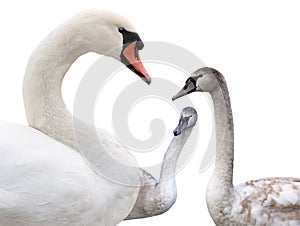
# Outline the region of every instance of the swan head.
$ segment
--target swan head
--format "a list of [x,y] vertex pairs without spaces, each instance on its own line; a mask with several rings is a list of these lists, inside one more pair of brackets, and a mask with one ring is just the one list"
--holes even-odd
[[203,92],[207,92],[211,93],[219,89],[221,84],[226,84],[225,80],[222,74],[216,70],[212,68],[206,67],[202,68],[201,68],[196,71],[187,79],[185,84],[183,88],[172,98],[173,102],[176,99],[196,91]]
[[132,24],[122,16],[111,12],[94,10],[88,10],[79,14],[72,20],[75,28],[77,27],[78,34],[81,34],[81,41],[90,52],[94,52],[111,57],[123,63],[149,85],[151,82],[151,78],[142,63],[138,51],[143,49],[144,45],[141,39]]
[[190,107],[187,107],[182,110],[178,125],[177,126],[174,130],[173,132],[174,136],[177,136],[181,134],[184,130],[188,128],[193,127],[196,125],[197,119],[197,112],[194,108]]

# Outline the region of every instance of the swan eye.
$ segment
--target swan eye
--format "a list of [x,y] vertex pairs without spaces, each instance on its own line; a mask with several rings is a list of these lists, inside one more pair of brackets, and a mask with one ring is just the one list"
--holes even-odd
[[121,34],[122,33],[126,31],[127,30],[123,27],[119,27],[118,30]]
[[181,120],[187,123],[187,125],[189,121],[192,116],[193,115],[190,115],[188,116],[181,117],[180,121]]
[[202,78],[203,76],[203,74],[201,74],[197,77]]

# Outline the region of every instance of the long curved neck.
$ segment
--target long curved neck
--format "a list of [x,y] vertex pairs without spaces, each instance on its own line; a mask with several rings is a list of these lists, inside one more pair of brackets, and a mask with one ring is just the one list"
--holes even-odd
[[188,128],[186,128],[182,133],[182,134],[173,138],[164,156],[160,174],[159,183],[162,184],[168,183],[172,184],[174,183],[175,185],[175,178],[177,161],[182,150],[186,142],[192,131],[192,127]]
[[213,99],[215,120],[216,130],[216,152],[215,167],[210,181],[208,185],[207,192],[207,196],[208,206],[211,208],[219,208],[221,209],[231,201],[233,189],[232,179],[233,175],[234,144],[234,135],[233,120],[230,99],[226,83],[219,83],[220,85],[218,89],[211,93],[212,99]]
[[228,93],[228,91],[226,92],[227,87],[221,87],[221,89],[216,92],[212,93],[212,97],[214,104],[216,132],[216,155],[214,175],[225,185],[230,186],[232,185],[233,168],[234,150],[234,135],[233,120],[230,99]]
[[23,84],[23,95],[26,113],[29,125],[43,132],[61,142],[76,149],[72,123],[72,114],[68,111],[62,98],[61,87],[64,76],[73,63],[79,56],[89,51],[82,48],[83,42],[78,34],[76,26],[75,26],[70,22],[60,26],[47,37],[40,44],[30,57],[26,71]]
[[181,135],[177,136],[174,137],[171,142],[164,156],[164,157],[161,169],[160,176],[158,183],[156,185],[156,193],[161,195],[159,196],[161,196],[163,200],[167,200],[165,210],[171,207],[176,200],[177,194],[176,183],[175,179],[177,162],[180,154],[184,146],[192,131],[192,127],[191,127],[184,130]]
[[[71,20],[61,26],[44,39],[33,53],[29,61],[26,72],[23,85],[23,95],[26,113],[29,125],[43,132],[58,141],[82,153],[89,163],[97,172],[105,177],[108,176],[112,181],[120,182],[125,185],[134,183],[134,185],[139,183],[135,160],[129,156],[122,155],[118,160],[118,155],[114,156],[106,153],[103,143],[99,142],[95,128],[73,118],[72,114],[68,110],[62,98],[61,89],[63,79],[66,73],[76,59],[83,54],[91,51],[85,42],[80,35],[80,31]],[[74,122],[76,122],[76,137],[73,127]],[[115,175],[113,170],[117,170],[118,174]],[[134,177],[127,176],[134,174]],[[78,146],[77,144],[83,144]]]

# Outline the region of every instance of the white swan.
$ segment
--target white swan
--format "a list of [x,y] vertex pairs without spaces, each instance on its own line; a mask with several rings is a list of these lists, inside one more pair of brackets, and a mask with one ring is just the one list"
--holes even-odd
[[294,178],[265,178],[257,180],[253,180],[234,187],[232,183],[234,150],[234,137],[233,120],[230,99],[228,89],[223,75],[214,69],[210,68],[201,68],[192,74],[181,91],[173,97],[173,100],[194,91],[209,92],[212,97],[215,115],[217,140],[216,151],[217,149],[214,171],[207,188],[207,203],[210,214],[216,225],[300,225],[300,179]]
[[176,168],[176,164],[179,156],[183,147],[191,133],[193,128],[197,121],[197,113],[195,109],[191,107],[187,107],[182,110],[180,119],[178,125],[173,132],[174,136],[164,156],[159,181],[158,181],[146,172],[145,177],[147,176],[147,180],[142,181],[142,185],[140,189],[137,201],[133,209],[130,214],[126,219],[134,219],[144,217],[149,217],[161,214],[165,212],[170,209],[175,202],[177,197],[177,191],[175,178]]
[[140,184],[139,170],[133,157],[124,150],[110,144],[109,154],[103,149],[103,145],[96,145],[89,137],[90,128],[82,123],[81,131],[91,145],[80,151],[95,159],[98,169],[105,168],[106,173],[118,176],[123,184],[117,183],[104,178],[88,165],[82,156],[68,147],[60,143],[34,128],[46,131],[48,135],[56,139],[61,135],[65,136],[64,142],[70,146],[74,145],[73,133],[69,133],[72,126],[72,116],[67,110],[61,98],[60,84],[65,73],[78,56],[87,52],[92,51],[116,58],[121,61],[148,83],[150,83],[150,78],[140,61],[137,50],[143,47],[139,37],[130,23],[118,15],[112,13],[100,11],[86,11],[74,17],[62,25],[49,35],[39,46],[32,55],[29,62],[24,80],[24,97],[27,116],[30,124],[33,128],[5,123],[0,123],[0,225],[11,226],[21,225],[32,226],[67,225],[112,226],[117,224],[129,214],[135,203],[139,190],[138,186],[129,186]]
[[[123,18],[107,12],[89,11],[78,15],[65,23],[58,28],[42,41],[30,58],[25,75],[23,86],[23,95],[27,118],[29,125],[43,132],[58,141],[76,150],[79,150],[73,127],[73,117],[66,107],[61,94],[61,87],[62,81],[66,73],[75,60],[81,55],[89,51],[92,51],[110,56],[122,61],[133,71],[148,83],[150,83],[151,79],[141,63],[138,54],[138,48],[141,49],[143,44],[132,26]],[[134,212],[128,216],[128,219],[150,217],[149,213],[144,212],[146,203],[145,198],[146,192],[154,196],[158,203],[163,203],[166,205],[158,205],[156,212],[153,208],[153,213],[166,211],[173,205],[173,201],[167,193],[161,194],[158,189],[148,184],[159,183],[153,176],[140,168],[140,179],[143,183],[141,188],[143,195],[139,194]],[[114,149],[117,151],[124,151],[124,149],[112,135],[100,129],[97,132],[104,147],[99,147],[107,150]],[[84,135],[85,140],[81,139],[81,145],[88,147],[99,141],[94,141],[92,132],[87,132]],[[93,164],[103,168],[99,155],[96,159],[93,156]],[[125,43],[125,49],[121,43]],[[92,134],[90,138],[86,134]],[[99,158],[99,162],[95,161]]]
[[74,138],[72,114],[67,109],[61,95],[61,87],[62,81],[67,71],[78,57],[88,52],[94,52],[115,58],[123,63],[148,83],[152,81],[142,64],[139,57],[138,50],[143,48],[143,43],[132,25],[122,17],[118,15],[103,11],[85,11],[75,16],[60,26],[44,39],[32,54],[29,60],[26,71],[23,84],[23,96],[27,119],[30,126],[43,132],[57,140],[74,148],[78,147]]

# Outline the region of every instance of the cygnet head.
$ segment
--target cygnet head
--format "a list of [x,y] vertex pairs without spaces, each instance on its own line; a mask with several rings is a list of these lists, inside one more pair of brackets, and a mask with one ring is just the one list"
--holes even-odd
[[112,57],[120,61],[147,83],[151,84],[151,78],[141,62],[139,55],[139,50],[143,49],[144,45],[141,39],[132,24],[125,18],[117,14],[110,12],[98,10],[87,10],[73,17],[70,21],[77,30],[79,42],[77,43],[83,43],[85,48],[89,51]]
[[177,126],[174,130],[173,132],[174,136],[177,136],[181,134],[184,130],[188,128],[193,127],[196,125],[197,119],[197,112],[194,108],[190,107],[187,107],[182,110],[178,125]]
[[193,92],[197,91],[202,92],[207,92],[211,93],[219,89],[222,85],[226,84],[225,80],[222,74],[216,70],[212,68],[206,67],[199,69],[192,74],[186,81],[184,87],[171,99],[174,100],[181,97]]

